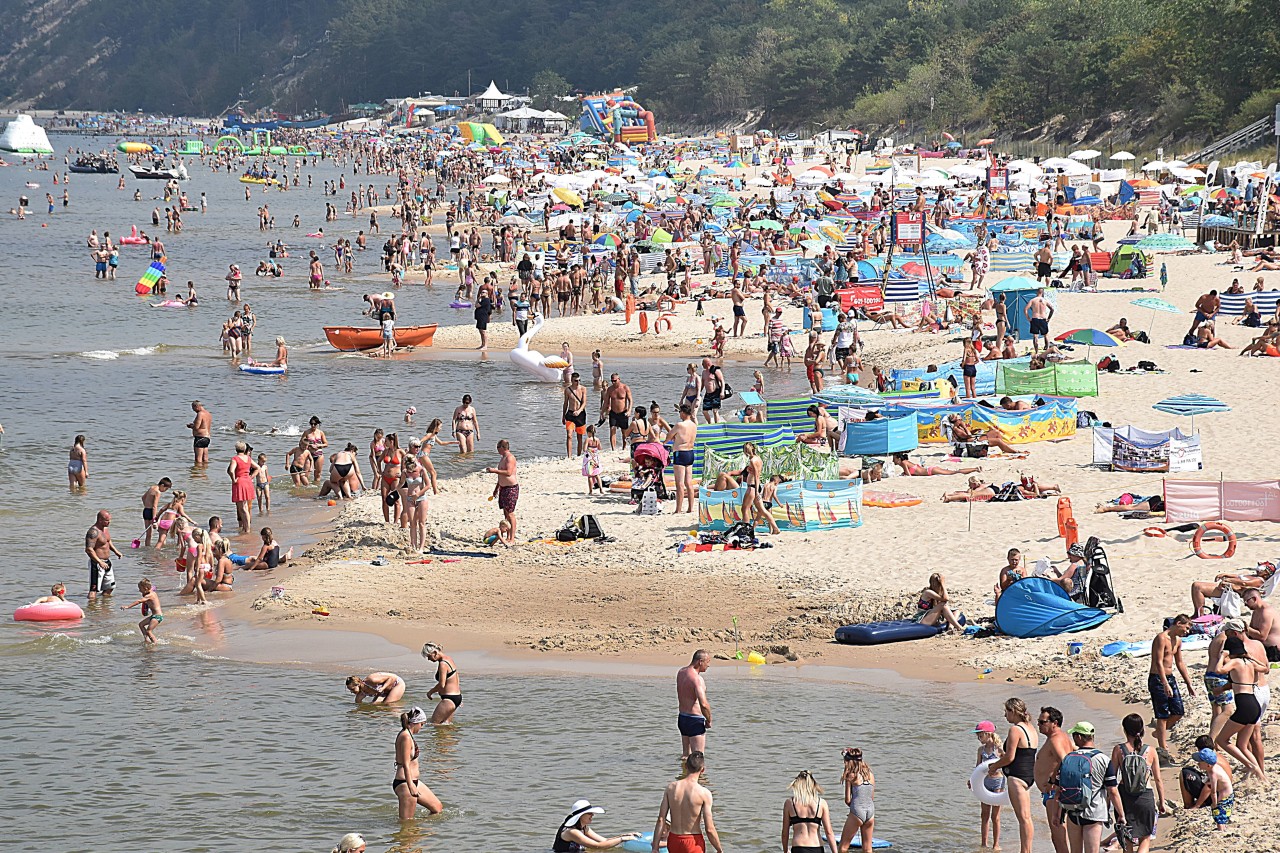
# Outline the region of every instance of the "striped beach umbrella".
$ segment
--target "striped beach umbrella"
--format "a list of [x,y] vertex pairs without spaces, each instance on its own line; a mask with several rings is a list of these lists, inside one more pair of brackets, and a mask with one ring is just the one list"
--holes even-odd
[[1196,394],[1184,394],[1165,399],[1153,405],[1154,410],[1179,416],[1187,416],[1191,418],[1191,428],[1194,433],[1194,418],[1198,415],[1227,412],[1231,411],[1230,407],[1218,399],[1206,395]]

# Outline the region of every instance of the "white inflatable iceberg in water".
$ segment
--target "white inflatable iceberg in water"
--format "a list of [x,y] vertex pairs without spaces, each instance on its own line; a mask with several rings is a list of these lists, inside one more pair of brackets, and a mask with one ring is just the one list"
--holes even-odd
[[54,151],[43,128],[36,125],[28,115],[19,114],[9,123],[0,137],[0,150],[21,154],[39,154],[52,155]]

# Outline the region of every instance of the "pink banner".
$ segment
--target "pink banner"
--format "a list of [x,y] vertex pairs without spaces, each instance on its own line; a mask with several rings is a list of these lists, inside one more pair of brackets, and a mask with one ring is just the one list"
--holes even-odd
[[1165,480],[1166,522],[1173,523],[1208,521],[1280,521],[1280,480],[1248,481],[1191,481]]

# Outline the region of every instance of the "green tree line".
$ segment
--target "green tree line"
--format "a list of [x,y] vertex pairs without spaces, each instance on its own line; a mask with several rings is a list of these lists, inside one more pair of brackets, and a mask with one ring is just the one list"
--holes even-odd
[[1274,0],[874,0],[649,0],[514,0],[496,5],[449,0],[132,0],[128,5],[88,0],[43,30],[64,0],[19,0],[19,13],[0,19],[0,60],[0,98],[34,97],[44,107],[117,108],[212,113],[246,93],[252,102],[292,111],[430,92],[480,91],[491,78],[520,92],[530,88],[546,102],[548,80],[588,91],[629,85],[662,124],[713,123],[760,112],[767,127],[798,128],[854,124],[886,127],[904,121],[925,133],[976,125],[1012,135],[1060,116],[1067,126],[1131,109],[1155,138],[1205,136],[1268,114],[1280,93],[1280,40]]

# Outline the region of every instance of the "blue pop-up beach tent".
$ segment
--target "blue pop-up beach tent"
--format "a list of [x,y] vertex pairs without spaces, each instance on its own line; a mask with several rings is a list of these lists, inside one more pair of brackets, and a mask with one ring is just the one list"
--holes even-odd
[[1088,607],[1071,600],[1064,589],[1054,582],[1042,577],[1028,577],[1015,582],[1002,593],[997,601],[995,618],[998,628],[1007,635],[1022,638],[1050,636],[1094,628],[1106,621],[1111,615],[1102,610]]

